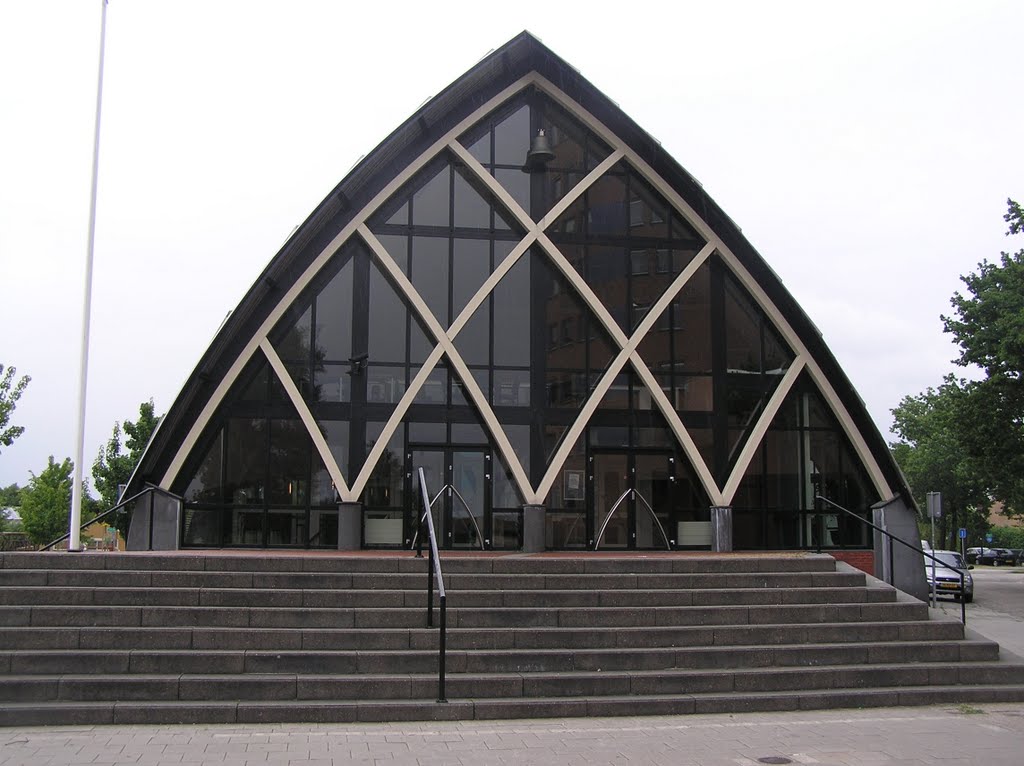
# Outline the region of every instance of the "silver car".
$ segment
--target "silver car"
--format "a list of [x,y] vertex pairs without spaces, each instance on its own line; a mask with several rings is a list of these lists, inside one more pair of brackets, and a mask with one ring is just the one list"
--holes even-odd
[[[974,568],[966,563],[959,552],[944,550],[933,550],[927,552],[932,554],[938,561],[925,557],[925,571],[929,592],[932,591],[932,576],[934,563],[935,583],[935,591],[937,595],[944,594],[952,595],[958,601],[962,595],[966,603],[971,603],[973,599],[973,579],[968,570]],[[961,591],[961,572],[963,576],[963,595]]]

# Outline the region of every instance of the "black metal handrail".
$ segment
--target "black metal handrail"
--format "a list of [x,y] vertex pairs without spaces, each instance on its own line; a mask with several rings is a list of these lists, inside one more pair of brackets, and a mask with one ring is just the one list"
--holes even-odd
[[[434,579],[436,575],[439,598],[439,656],[438,695],[437,702],[446,704],[445,685],[446,642],[446,596],[436,535],[430,510],[431,505],[423,467],[418,469],[420,487],[427,526],[427,536],[429,543],[428,556],[427,627],[433,627],[433,603]],[[422,553],[418,545],[416,557],[422,557]],[[423,516],[419,521],[422,528]]]
[[[820,495],[816,495],[814,500],[826,503],[873,529],[888,537],[890,541],[889,550],[888,584],[894,587],[894,559],[892,541],[897,542],[919,553],[946,568],[945,564],[937,557],[878,526],[857,514]],[[954,569],[960,578],[960,594],[961,616],[962,623],[966,626],[966,580],[964,572]],[[819,531],[818,553],[821,553],[821,541],[822,535]],[[820,509],[818,513],[819,521],[822,517]]]
[[[126,506],[134,502],[146,494],[150,494],[151,501],[149,509],[150,513],[150,544],[148,548],[152,549],[152,521],[153,509],[152,496],[156,493],[160,493],[180,502],[183,502],[183,498],[154,485],[150,485],[128,498],[122,500],[109,509],[85,522],[79,527],[81,531],[113,514],[119,512]],[[70,537],[70,531],[39,549],[41,551],[46,551]]]

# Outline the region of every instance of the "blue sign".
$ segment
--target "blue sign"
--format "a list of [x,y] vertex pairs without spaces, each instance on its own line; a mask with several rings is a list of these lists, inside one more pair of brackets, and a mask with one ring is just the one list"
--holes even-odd
[[967,535],[967,531],[966,528],[960,528],[959,531],[959,538],[962,539],[966,539]]
[[990,544],[993,540],[993,538],[992,534],[986,534],[986,542]]

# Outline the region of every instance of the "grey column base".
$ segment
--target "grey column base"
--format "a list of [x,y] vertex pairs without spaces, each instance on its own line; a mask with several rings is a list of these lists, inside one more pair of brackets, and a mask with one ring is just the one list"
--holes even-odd
[[172,497],[153,493],[136,502],[133,510],[126,543],[126,549],[132,551],[167,551],[180,549],[181,503]]
[[362,504],[357,502],[353,503],[341,502],[339,506],[338,519],[338,550],[342,551],[349,550],[359,550],[361,546],[362,516]]
[[713,507],[711,509],[711,551],[716,552],[729,552],[733,550],[733,516],[731,507]]
[[542,552],[545,548],[545,532],[546,510],[543,505],[523,505],[523,552]]

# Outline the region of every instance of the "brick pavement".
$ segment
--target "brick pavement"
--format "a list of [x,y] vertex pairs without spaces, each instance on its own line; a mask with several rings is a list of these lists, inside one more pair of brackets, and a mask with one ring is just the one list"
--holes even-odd
[[212,766],[339,766],[343,764],[378,764],[385,766],[548,764],[599,766],[606,764],[652,764],[656,766],[758,766],[763,763],[820,764],[824,766],[974,766],[1020,766],[1024,761],[1024,703],[992,705],[655,717],[368,724],[66,727],[0,729],[0,766],[159,765],[208,764]]

